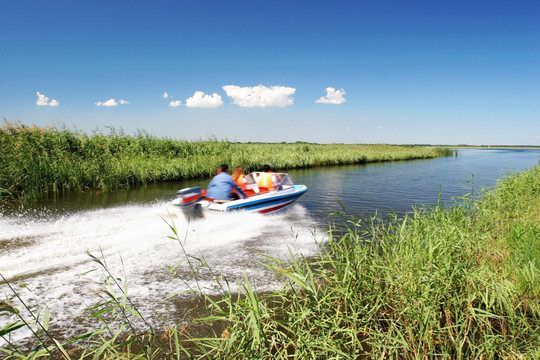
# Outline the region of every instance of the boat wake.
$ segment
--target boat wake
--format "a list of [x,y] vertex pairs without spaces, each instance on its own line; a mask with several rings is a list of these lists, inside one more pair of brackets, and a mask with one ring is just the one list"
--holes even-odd
[[[268,215],[244,212],[208,214],[205,218],[189,222],[179,210],[167,202],[149,205],[135,205],[79,212],[51,219],[30,216],[0,217],[0,273],[33,310],[48,308],[51,314],[51,323],[62,329],[62,337],[66,339],[85,332],[90,325],[82,315],[88,307],[100,301],[108,274],[89,254],[101,260],[113,277],[121,279],[123,287],[127,281],[128,295],[144,316],[153,319],[163,318],[170,308],[164,300],[172,294],[175,305],[182,304],[190,290],[202,291],[209,294],[217,294],[219,289],[216,278],[225,277],[235,292],[247,277],[257,291],[273,290],[279,287],[272,274],[264,270],[265,255],[287,261],[291,252],[307,256],[314,255],[323,237],[315,222],[301,205],[295,204],[286,211]],[[2,300],[14,295],[6,285],[0,288]],[[13,319],[0,315],[1,324]],[[16,337],[30,336],[18,331]],[[172,229],[176,229],[177,237]]]

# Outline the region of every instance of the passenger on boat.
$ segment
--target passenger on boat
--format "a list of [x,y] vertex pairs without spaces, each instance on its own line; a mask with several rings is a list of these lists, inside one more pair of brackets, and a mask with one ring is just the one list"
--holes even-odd
[[242,189],[235,183],[233,179],[228,173],[228,164],[222,164],[219,173],[213,178],[208,186],[207,193],[207,197],[216,200],[220,201],[227,200],[231,200],[231,192],[233,188],[236,189],[239,194],[243,199],[246,195]]
[[232,174],[232,177],[235,183],[244,191],[246,190],[246,186],[248,182],[241,166],[237,166],[234,170]]
[[278,179],[275,173],[271,171],[271,169],[269,165],[264,165],[262,170],[263,172],[259,174],[258,183],[259,190],[263,192],[265,191],[269,191],[275,189],[278,185]]

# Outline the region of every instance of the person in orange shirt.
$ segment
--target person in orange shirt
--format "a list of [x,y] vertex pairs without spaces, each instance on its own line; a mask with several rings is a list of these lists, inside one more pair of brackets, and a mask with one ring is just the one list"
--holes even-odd
[[261,191],[267,190],[269,191],[274,189],[278,186],[278,182],[276,174],[272,172],[270,166],[268,165],[264,165],[263,168],[262,173],[260,173],[258,181],[258,186]]
[[243,172],[243,169],[240,165],[233,170],[232,177],[235,183],[244,191],[246,190],[247,181],[246,177]]
[[222,164],[219,172],[211,181],[208,186],[207,191],[207,197],[217,201],[225,200],[226,201],[231,200],[231,192],[233,188],[239,193],[238,197],[243,198],[247,196],[242,189],[234,182],[232,178],[228,173],[228,164]]

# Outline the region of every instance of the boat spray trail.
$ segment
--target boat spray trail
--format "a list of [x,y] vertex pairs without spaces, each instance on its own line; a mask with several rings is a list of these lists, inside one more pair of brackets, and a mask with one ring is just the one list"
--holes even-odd
[[[135,205],[79,212],[53,218],[29,216],[5,217],[0,219],[0,272],[33,308],[50,308],[52,322],[66,329],[65,337],[81,334],[88,325],[83,317],[74,325],[74,317],[82,315],[87,307],[100,300],[100,294],[106,274],[90,257],[89,253],[102,260],[113,275],[127,282],[129,295],[144,315],[157,319],[158,313],[168,311],[162,300],[176,292],[180,296],[191,288],[199,288],[209,294],[218,291],[212,274],[201,271],[196,282],[187,263],[186,254],[205,260],[213,271],[226,277],[233,286],[242,282],[246,274],[261,291],[277,287],[271,274],[265,272],[260,262],[264,260],[263,254],[286,259],[290,249],[310,256],[316,249],[316,240],[313,235],[315,224],[301,205],[294,205],[289,211],[268,215],[242,212],[210,215],[203,219],[188,221],[178,209],[165,202],[149,205]],[[172,224],[177,228],[179,240],[169,239],[173,234],[170,228]],[[10,296],[7,287],[1,288],[3,299]],[[167,271],[176,265],[174,277]]]

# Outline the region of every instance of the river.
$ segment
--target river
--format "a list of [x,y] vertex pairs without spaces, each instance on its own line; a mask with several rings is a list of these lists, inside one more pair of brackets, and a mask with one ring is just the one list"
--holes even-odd
[[[309,191],[286,211],[268,215],[243,213],[213,214],[203,219],[189,222],[170,203],[177,189],[195,185],[205,186],[208,181],[153,184],[144,189],[105,194],[88,193],[48,199],[34,206],[16,211],[2,211],[0,218],[0,274],[10,282],[31,309],[48,308],[51,314],[51,322],[63,338],[79,335],[96,325],[84,316],[84,310],[101,299],[105,273],[102,267],[92,261],[89,253],[105,261],[109,271],[127,285],[129,296],[147,320],[161,326],[169,325],[183,316],[192,305],[189,290],[198,289],[210,294],[218,293],[215,275],[226,277],[234,291],[248,278],[257,291],[277,289],[279,284],[261,264],[267,256],[285,260],[293,253],[311,257],[324,240],[329,221],[336,218],[331,213],[342,212],[358,217],[391,211],[404,213],[417,203],[434,204],[440,199],[448,204],[468,193],[475,195],[509,173],[536,166],[540,158],[540,150],[509,149],[503,150],[469,149],[458,151],[456,156],[427,160],[294,170],[289,172],[296,184],[307,184]],[[1,299],[13,297],[12,291],[5,285],[0,288]],[[21,328],[14,335],[14,341],[22,340],[30,334]],[[192,274],[189,261],[200,270],[196,280]],[[201,266],[193,257],[204,259],[211,271]],[[171,239],[173,223],[178,231],[178,239]],[[0,315],[0,328],[10,319],[5,315]],[[173,301],[164,301],[171,295]]]

